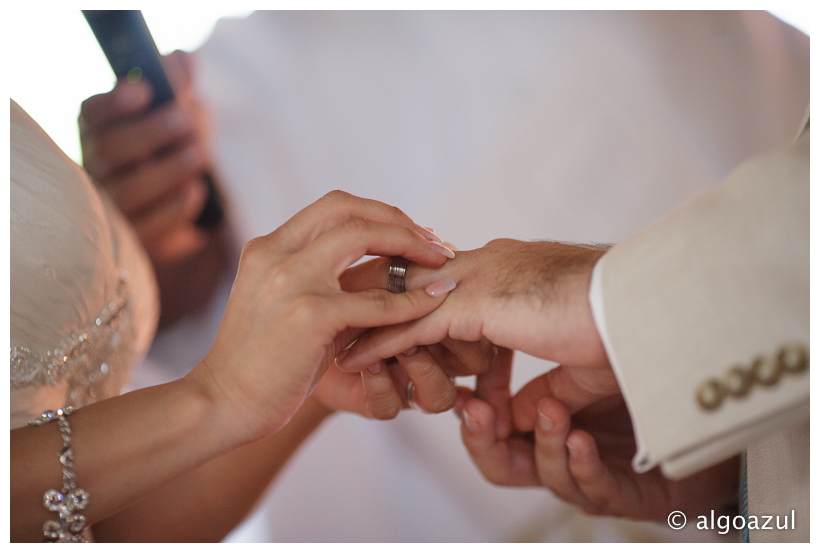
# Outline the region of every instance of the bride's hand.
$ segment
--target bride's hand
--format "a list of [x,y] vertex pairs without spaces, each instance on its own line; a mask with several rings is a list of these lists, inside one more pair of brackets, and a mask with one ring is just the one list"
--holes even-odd
[[[450,378],[456,376],[479,375],[487,373],[496,365],[512,355],[499,355],[499,349],[486,340],[468,342],[446,338],[438,342],[411,348],[388,359],[381,360],[357,374],[343,371],[333,362],[313,394],[327,409],[350,411],[378,419],[392,419],[404,408],[409,407],[408,388],[413,388],[413,404],[426,413],[440,413],[453,407],[457,400],[457,390]],[[389,258],[377,258],[347,269],[340,277],[342,289],[349,292],[358,292],[370,289],[387,289]],[[421,279],[408,276],[407,289],[421,288],[438,280],[425,275]],[[419,266],[410,265],[417,271]]]
[[417,231],[413,222],[400,210],[379,202],[358,198],[342,192],[332,192],[299,213],[273,233],[250,241],[243,250],[235,283],[213,347],[206,357],[186,378],[202,388],[212,400],[231,432],[242,441],[248,441],[273,433],[286,423],[309,394],[335,356],[367,328],[413,320],[434,310],[445,298],[453,282],[393,295],[385,290],[369,290],[353,293],[343,291],[338,279],[347,267],[364,255],[401,256],[428,267],[440,266],[446,259],[439,245],[431,243]]

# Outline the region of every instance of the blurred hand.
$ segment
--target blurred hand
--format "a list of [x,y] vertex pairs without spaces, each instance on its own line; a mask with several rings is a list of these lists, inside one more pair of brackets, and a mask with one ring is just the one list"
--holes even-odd
[[194,96],[192,86],[192,60],[189,54],[178,51],[162,59],[176,96],[174,102],[146,113],[154,91],[146,81],[131,83],[121,79],[111,92],[91,97],[83,103],[79,120],[84,166],[96,184],[107,192],[134,227],[155,268],[160,291],[162,307],[160,325],[165,326],[208,304],[230,262],[230,237],[223,225],[203,230],[195,224],[207,200],[207,186],[202,179],[203,171],[211,165],[207,136],[207,123],[204,111]]
[[285,424],[317,384],[333,358],[366,328],[399,323],[423,316],[439,306],[447,294],[447,288],[435,285],[402,294],[394,294],[381,290],[368,290],[354,293],[342,291],[339,279],[344,270],[363,255],[403,256],[425,266],[438,266],[446,260],[416,229],[408,217],[394,207],[335,191],[306,208],[273,233],[250,241],[243,250],[238,273],[213,347],[204,359],[186,378],[203,389],[212,398],[222,420],[229,421],[231,434],[246,442],[270,434]]
[[525,386],[512,400],[511,407],[515,431],[507,437],[499,438],[495,428],[497,410],[475,396],[464,401],[462,438],[475,464],[488,480],[498,485],[515,486],[545,486],[565,501],[579,506],[588,514],[626,517],[643,520],[663,520],[675,509],[690,515],[703,514],[711,509],[720,510],[737,498],[738,462],[736,457],[676,482],[664,477],[659,468],[640,474],[633,471],[631,463],[636,451],[636,443],[629,414],[622,398],[619,394],[596,402],[572,415],[565,405],[551,396],[546,377],[542,375]]
[[194,96],[192,88],[192,59],[188,53],[177,51],[163,58],[163,64],[176,94],[175,101],[150,112],[145,111],[153,95],[151,85],[144,81],[133,83],[121,79],[111,92],[91,97],[83,102],[79,122],[84,167],[94,181],[111,195],[115,203],[133,224],[149,256],[159,265],[189,257],[204,248],[209,240],[209,234],[194,224],[206,201],[207,191],[201,175],[211,162],[207,144],[207,127],[205,113]]

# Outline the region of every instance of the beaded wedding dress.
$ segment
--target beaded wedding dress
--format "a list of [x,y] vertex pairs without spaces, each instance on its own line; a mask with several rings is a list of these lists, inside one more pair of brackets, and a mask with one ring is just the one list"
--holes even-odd
[[69,159],[46,134],[13,100],[10,115],[10,349],[11,429],[23,426],[46,410],[72,406],[78,408],[98,400],[118,395],[127,383],[131,368],[144,356],[153,337],[158,316],[158,294],[151,266],[132,230],[110,201],[95,189],[85,172]]

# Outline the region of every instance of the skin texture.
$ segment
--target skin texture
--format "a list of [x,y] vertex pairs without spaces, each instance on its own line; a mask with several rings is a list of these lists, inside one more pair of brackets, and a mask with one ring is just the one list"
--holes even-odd
[[[462,419],[462,438],[475,464],[491,483],[508,486],[542,486],[588,513],[651,520],[663,520],[673,509],[696,514],[721,509],[736,497],[738,465],[737,457],[679,481],[668,480],[657,468],[641,475],[632,471],[631,462],[637,448],[629,414],[595,326],[588,298],[592,269],[606,248],[547,242],[497,240],[478,250],[458,252],[455,259],[434,270],[410,266],[407,287],[418,286],[446,274],[459,284],[440,308],[423,318],[389,328],[376,329],[362,336],[339,364],[342,369],[354,371],[374,361],[418,345],[429,347],[439,341],[485,341],[495,346],[476,380],[476,390],[459,389],[455,409]],[[511,398],[509,387],[513,349],[561,363],[558,367],[534,379]],[[449,371],[443,364],[438,370]]]
[[[551,242],[523,242],[512,240],[496,240],[477,250],[458,252],[455,258],[439,268],[430,270],[411,265],[407,282],[410,289],[444,277],[452,278],[458,285],[440,309],[416,321],[368,332],[360,338],[345,357],[337,360],[341,370],[361,371],[381,359],[387,359],[415,346],[457,342],[480,342],[484,340],[497,347],[521,351],[542,358],[563,362],[564,369],[555,374],[556,385],[571,388],[579,394],[575,401],[582,403],[616,393],[618,389],[594,323],[587,296],[591,269],[605,250]],[[349,275],[366,281],[373,270],[364,267]],[[557,264],[564,264],[564,271],[552,267]]]
[[514,420],[514,431],[499,438],[496,423],[498,409],[492,408],[493,397],[464,391],[462,401],[462,438],[475,464],[491,483],[509,486],[544,486],[564,501],[577,505],[588,514],[625,517],[641,520],[664,520],[672,510],[681,510],[689,516],[726,508],[736,500],[739,467],[737,457],[678,481],[668,479],[656,468],[641,474],[634,472],[630,466],[637,448],[630,418],[622,397],[618,395],[597,401],[573,414],[544,387],[545,378],[540,377],[523,388],[510,402],[508,411]]
[[[346,267],[363,255],[400,255],[426,266],[440,266],[447,258],[431,245],[405,214],[391,206],[334,191],[302,211],[275,232],[247,243],[243,251],[236,280],[214,344],[205,358],[184,379],[114,397],[77,410],[70,418],[77,482],[92,495],[85,515],[90,525],[99,525],[101,540],[219,540],[243,516],[296,447],[336,407],[367,413],[363,395],[328,394],[317,390],[316,396],[308,397],[335,356],[362,332],[362,328],[394,324],[423,316],[439,306],[447,294],[441,286],[394,295],[382,290],[344,291],[339,280]],[[11,431],[11,540],[16,541],[42,541],[42,526],[50,515],[42,506],[43,491],[61,486],[60,470],[54,454],[61,448],[58,427],[54,424]],[[336,374],[348,381],[355,380],[361,389],[360,375]],[[193,499],[181,506],[181,498]]]
[[[587,298],[591,268],[606,248],[557,243],[497,240],[478,250],[459,252],[455,259],[433,269],[410,264],[407,289],[418,289],[446,276],[458,284],[440,309],[418,320],[369,332],[327,369],[312,395],[328,412],[345,408],[379,420],[393,418],[407,405],[407,382],[413,381],[415,402],[426,412],[441,412],[454,406],[464,421],[462,436],[476,464],[489,480],[500,485],[540,485],[591,513],[654,519],[667,515],[671,504],[681,509],[722,504],[733,490],[738,461],[732,460],[680,482],[668,481],[656,470],[637,476],[629,466],[635,447],[628,414],[593,321]],[[226,254],[229,228],[206,232],[193,224],[205,200],[205,189],[198,176],[210,163],[207,121],[191,90],[191,59],[177,51],[165,60],[179,99],[174,105],[146,115],[144,111],[152,92],[145,83],[118,83],[112,92],[85,101],[80,120],[85,167],[98,185],[105,189],[132,222],[155,265],[162,294],[164,325],[197,308],[210,296],[222,270],[229,268]],[[534,380],[512,399],[508,388],[512,351],[517,349],[562,364]],[[353,267],[339,275],[340,288],[348,293],[387,288],[388,257]],[[448,376],[478,374],[475,391],[454,388]],[[326,414],[301,425],[317,424]],[[426,239],[440,240],[419,228]],[[240,336],[222,339],[223,345]],[[232,390],[241,399],[243,390]]]

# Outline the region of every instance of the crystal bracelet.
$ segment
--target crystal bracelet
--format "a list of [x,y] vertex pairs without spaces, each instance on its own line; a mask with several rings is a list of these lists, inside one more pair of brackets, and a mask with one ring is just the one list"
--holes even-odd
[[82,543],[87,541],[83,534],[86,523],[86,517],[82,514],[75,511],[86,509],[90,494],[76,485],[76,475],[73,469],[74,461],[74,455],[71,445],[71,429],[68,422],[67,417],[74,412],[73,407],[69,406],[64,409],[50,410],[45,412],[38,418],[28,423],[33,426],[44,425],[56,420],[59,426],[63,444],[59,457],[62,468],[63,482],[62,492],[52,488],[44,494],[44,506],[51,512],[59,513],[59,520],[48,520],[43,527],[44,536],[48,541]]

